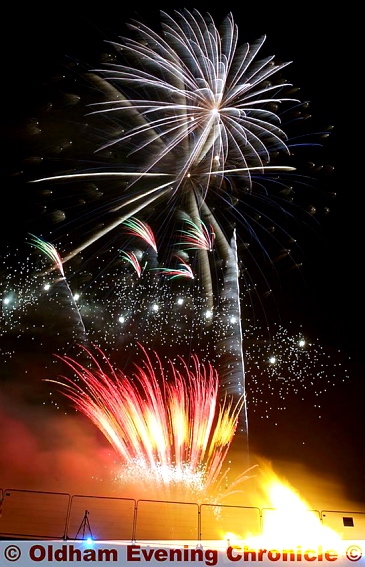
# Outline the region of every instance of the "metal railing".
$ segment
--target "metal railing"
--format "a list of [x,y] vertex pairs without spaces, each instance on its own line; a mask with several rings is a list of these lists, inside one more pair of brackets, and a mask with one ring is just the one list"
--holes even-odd
[[[274,520],[278,511],[270,508],[195,503],[97,496],[15,489],[0,489],[0,539],[37,539],[76,540],[91,537],[96,540],[120,540],[135,541],[158,540],[222,540],[227,533],[239,534],[242,539],[261,535],[267,523]],[[321,524],[335,531],[344,539],[365,539],[365,512],[319,510],[306,510],[302,515],[315,514]],[[299,531],[302,518],[296,515],[291,521],[298,522]]]

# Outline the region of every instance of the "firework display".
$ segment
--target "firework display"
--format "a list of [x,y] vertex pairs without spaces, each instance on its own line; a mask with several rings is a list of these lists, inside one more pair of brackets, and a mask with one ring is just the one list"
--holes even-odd
[[[134,19],[128,25],[129,35],[109,43],[110,53],[80,78],[80,96],[68,95],[67,122],[61,129],[65,139],[55,145],[54,154],[38,140],[39,159],[34,159],[28,185],[43,205],[25,240],[26,249],[12,246],[2,259],[3,302],[2,353],[6,366],[15,359],[14,338],[26,348],[34,344],[44,360],[48,376],[40,381],[62,393],[62,401],[54,396],[50,404],[71,403],[67,411],[75,410],[89,419],[106,438],[120,463],[124,483],[136,478],[154,487],[154,497],[177,495],[182,499],[220,498],[219,488],[237,486],[247,478],[249,423],[249,411],[266,418],[285,407],[289,395],[303,396],[309,382],[318,399],[331,386],[347,377],[337,358],[328,355],[319,343],[296,330],[292,332],[275,323],[270,327],[253,320],[257,273],[266,295],[272,293],[268,276],[275,254],[299,267],[301,262],[294,259],[299,250],[292,228],[302,217],[312,227],[314,213],[294,202],[293,184],[308,191],[313,179],[300,171],[304,153],[318,142],[299,143],[293,135],[293,124],[306,110],[295,89],[282,74],[290,63],[276,63],[274,56],[263,55],[266,37],[240,45],[237,26],[230,12],[218,26],[210,15],[184,9],[171,15],[162,11],[159,32]],[[228,483],[225,464],[234,440],[241,444],[241,474]],[[49,108],[50,126],[44,128],[46,142],[62,122],[54,108]]]

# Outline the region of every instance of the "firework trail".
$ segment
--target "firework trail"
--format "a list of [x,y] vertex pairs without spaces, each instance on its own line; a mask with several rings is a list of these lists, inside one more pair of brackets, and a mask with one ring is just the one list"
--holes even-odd
[[66,280],[65,276],[62,259],[60,255],[54,246],[48,242],[34,235],[30,235],[31,239],[30,244],[36,247],[40,251],[48,257],[53,263],[53,269],[57,269],[60,273],[62,278]]
[[184,215],[184,222],[187,226],[179,230],[183,237],[182,241],[177,243],[178,246],[182,246],[186,249],[201,249],[209,251],[213,251],[214,241],[214,232],[212,227],[207,227],[201,219],[198,225],[193,222],[187,215]]
[[136,218],[130,218],[124,221],[124,225],[130,229],[128,234],[138,236],[143,239],[146,243],[150,245],[157,254],[157,247],[155,238],[153,232],[148,224]]
[[173,268],[157,268],[157,273],[166,276],[170,279],[174,279],[179,277],[183,277],[187,278],[194,279],[194,274],[192,270],[190,265],[179,255],[174,255],[179,261],[179,268],[171,269]]
[[142,273],[142,267],[136,255],[133,251],[121,251],[121,256],[128,262],[132,265],[139,278],[141,277]]
[[143,271],[147,267],[147,263],[152,270],[158,266],[158,260],[157,245],[154,233],[148,223],[134,217],[131,217],[126,219],[123,223],[129,230],[127,232],[130,236],[134,236],[144,241],[149,246],[143,253],[144,257],[146,258],[143,269],[138,265],[139,263],[133,252],[131,258],[126,258],[134,267],[137,273],[141,276]]
[[86,331],[84,323],[78,306],[74,296],[67,281],[64,271],[62,259],[54,245],[34,235],[30,235],[31,237],[30,244],[36,248],[46,256],[53,263],[52,268],[58,270],[61,276],[60,279],[55,281],[53,285],[56,286],[61,282],[66,286],[69,298],[71,298],[74,311],[77,313],[78,321],[78,327],[81,328],[81,336],[86,337]]
[[[74,379],[65,377],[52,381],[62,388],[62,393],[73,402],[74,407],[88,417],[100,430],[112,446],[123,463],[123,476],[128,475],[129,480],[142,480],[153,486],[167,491],[177,486],[178,490],[184,489],[187,497],[203,498],[219,496],[219,486],[226,476],[222,468],[237,426],[237,418],[241,408],[242,400],[236,405],[226,397],[220,404],[218,399],[219,385],[218,375],[211,365],[204,365],[194,356],[191,368],[180,358],[180,369],[172,361],[168,362],[169,371],[165,371],[158,355],[154,352],[154,361],[141,346],[144,356],[144,363],[136,366],[132,379],[119,370],[115,370],[102,351],[97,348],[95,357],[87,348],[83,349],[92,362],[91,369],[67,356],[59,357],[74,373]],[[247,478],[246,470],[240,481]]]
[[244,398],[238,418],[238,431],[246,441],[246,449],[248,449],[248,423],[245,376],[245,369],[243,348],[242,322],[241,317],[239,276],[236,237],[235,231],[231,240],[230,255],[230,260],[227,264],[224,276],[224,286],[221,293],[219,317],[215,319],[215,334],[216,350],[219,363],[217,367],[220,377],[222,390],[234,399]]

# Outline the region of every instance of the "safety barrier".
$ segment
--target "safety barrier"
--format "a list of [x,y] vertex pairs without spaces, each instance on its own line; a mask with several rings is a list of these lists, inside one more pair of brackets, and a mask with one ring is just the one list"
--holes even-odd
[[[194,503],[97,496],[15,489],[0,489],[0,539],[76,540],[91,537],[96,540],[128,540],[132,541],[161,540],[191,540],[198,541],[223,539],[227,533],[238,533],[242,539],[261,535],[268,522],[275,521],[277,510],[269,508]],[[365,512],[306,510],[302,515],[315,514],[323,525],[335,531],[344,539],[365,539]],[[293,522],[298,521],[298,530],[302,519],[295,514]]]

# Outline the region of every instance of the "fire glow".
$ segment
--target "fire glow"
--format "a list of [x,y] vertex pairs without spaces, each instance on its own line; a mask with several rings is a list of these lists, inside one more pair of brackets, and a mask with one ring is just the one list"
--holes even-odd
[[114,368],[103,352],[97,349],[95,357],[89,350],[83,349],[92,361],[91,369],[68,357],[60,357],[75,374],[75,379],[65,378],[55,381],[62,389],[63,394],[73,402],[74,406],[96,425],[114,449],[121,462],[118,482],[144,486],[150,496],[159,500],[171,500],[209,502],[220,505],[228,495],[243,493],[244,481],[257,476],[259,491],[253,506],[265,507],[263,511],[261,535],[249,533],[222,533],[222,540],[231,545],[244,539],[249,545],[264,544],[271,547],[279,545],[298,545],[298,539],[307,545],[339,542],[341,536],[322,524],[319,514],[310,507],[289,484],[279,478],[266,462],[252,473],[257,464],[228,482],[227,456],[236,431],[239,406],[235,407],[224,398],[219,401],[219,378],[212,365],[204,366],[195,356],[192,369],[182,360],[179,368],[170,361],[167,371],[157,354],[149,355],[141,346],[144,358],[131,378]]
[[[324,544],[328,546],[337,545],[342,539],[341,535],[322,523],[318,511],[312,509],[309,505],[288,482],[280,479],[272,469],[270,464],[265,463],[260,469],[261,473],[259,484],[261,495],[258,505],[263,507],[263,501],[267,507],[262,509],[262,532],[260,536],[254,536],[241,534],[227,533],[222,536],[227,543],[234,546],[244,539],[245,543],[256,548],[260,546],[276,550],[278,546],[291,546],[291,554],[301,555],[292,560],[302,560],[302,549],[299,544],[309,546]],[[304,560],[324,560],[322,553],[322,558],[314,557],[314,552],[312,559],[303,556]],[[335,560],[325,557],[327,561]],[[297,551],[292,551],[297,547]]]

